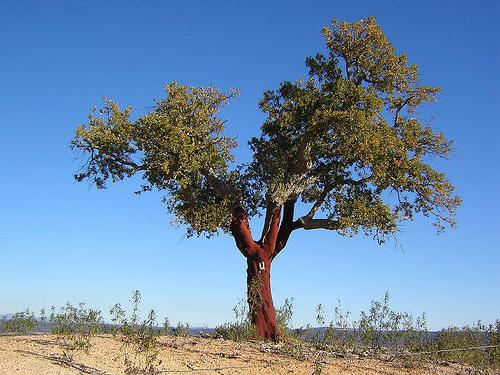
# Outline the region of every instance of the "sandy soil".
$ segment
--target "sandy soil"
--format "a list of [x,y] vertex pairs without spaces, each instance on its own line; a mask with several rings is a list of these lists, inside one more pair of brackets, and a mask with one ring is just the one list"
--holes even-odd
[[[180,374],[184,373],[201,374],[256,374],[313,374],[315,366],[315,358],[301,360],[295,359],[290,356],[275,353],[280,345],[260,343],[236,343],[219,339],[186,337],[180,338],[163,338],[160,354],[162,374]],[[100,336],[94,339],[90,355],[76,354],[71,366],[61,361],[61,350],[57,345],[54,337],[49,335],[36,335],[34,336],[0,336],[0,375],[63,375],[78,374],[115,375],[124,374],[123,353],[120,349],[120,343],[110,336]],[[444,374],[467,373],[455,365],[440,366],[421,365],[411,368],[404,368],[400,363],[383,361],[372,359],[356,359],[332,358],[319,353],[316,358],[322,362],[322,374],[353,375]]]

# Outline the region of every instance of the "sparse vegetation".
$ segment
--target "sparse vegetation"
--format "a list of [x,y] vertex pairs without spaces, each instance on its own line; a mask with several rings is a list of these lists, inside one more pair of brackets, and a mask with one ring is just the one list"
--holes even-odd
[[51,333],[56,336],[59,345],[63,351],[63,359],[70,362],[73,361],[74,354],[80,351],[89,354],[92,345],[91,340],[92,336],[101,331],[102,319],[101,312],[90,308],[86,308],[84,302],[75,306],[68,302],[66,305],[60,308],[59,312],[53,307],[50,315],[49,322],[51,326]]
[[189,324],[187,323],[183,324],[180,322],[178,322],[178,323],[174,330],[173,331],[174,336],[179,337],[185,337],[189,335]]
[[292,337],[292,333],[290,324],[293,316],[293,298],[286,298],[282,306],[279,307],[276,311],[276,320],[278,329],[280,333],[280,339],[283,340]]
[[126,317],[126,312],[120,304],[115,304],[110,311],[113,323],[117,325],[114,331],[114,336],[122,342],[122,347],[124,355],[124,370],[126,374],[155,374],[159,373],[159,366],[161,362],[158,358],[160,347],[158,340],[161,331],[156,325],[156,314],[154,310],[150,310],[146,318],[141,321],[139,317],[139,308],[141,300],[141,294],[137,289],[132,295],[131,301],[133,306],[132,312],[130,318]]
[[8,333],[12,333],[24,335],[25,334],[32,333],[35,329],[37,325],[37,320],[33,311],[27,308],[27,310],[20,312],[15,313],[10,319],[4,319],[2,324],[4,332]]
[[399,312],[392,309],[389,304],[390,297],[387,291],[381,301],[372,301],[368,312],[362,311],[360,317],[358,328],[359,335],[362,342],[365,346],[371,349],[391,348],[395,351],[400,351],[404,349],[419,350],[423,349],[426,345],[425,341],[427,331],[425,313],[415,319],[409,312]]
[[[432,347],[439,352],[439,358],[447,361],[465,363],[472,365],[481,373],[486,373],[487,369],[492,368],[498,368],[500,364],[500,347],[494,347],[494,346],[499,344],[498,339],[500,332],[500,322],[498,319],[495,324],[485,325],[479,321],[475,325],[460,327],[451,327],[441,330],[438,335],[436,341],[432,343]],[[470,348],[477,348],[484,346],[493,346],[493,347],[476,350],[464,350]],[[456,351],[453,349],[465,349]]]
[[[321,304],[316,309],[316,323],[319,327],[314,329],[309,324],[305,329],[293,330],[291,324],[293,313],[293,298],[287,299],[276,311],[276,319],[280,332],[280,343],[266,343],[271,352],[285,355],[300,361],[309,360],[313,365],[313,374],[323,374],[323,360],[329,355],[353,358],[373,357],[391,361],[397,360],[401,367],[414,367],[428,363],[460,363],[467,368],[467,373],[488,374],[500,367],[500,320],[488,325],[478,322],[474,325],[462,327],[449,327],[436,333],[428,332],[425,314],[415,318],[412,314],[395,310],[390,305],[390,297],[387,292],[381,300],[371,302],[369,309],[361,312],[357,321],[352,318],[352,312],[341,308],[340,300],[335,308],[332,320],[327,324],[325,309]],[[163,326],[158,325],[155,311],[151,309],[144,319],[140,318],[141,292],[135,291],[131,297],[132,309],[129,317],[121,304],[115,304],[109,311],[113,325],[103,325],[101,312],[88,308],[82,303],[75,306],[69,302],[58,310],[53,306],[48,321],[52,333],[63,350],[62,361],[71,363],[76,352],[89,353],[92,345],[92,337],[104,329],[122,344],[120,353],[126,374],[157,374],[161,372],[159,354],[161,346],[159,335],[174,336],[170,340],[189,335],[189,324],[178,323],[175,329],[171,327],[169,319],[165,318]],[[234,308],[235,322],[224,324],[215,328],[213,337],[240,342],[255,340],[258,336],[252,323],[247,301],[241,299]],[[39,318],[29,309],[2,321],[5,332],[21,335],[33,332],[38,325],[43,326],[47,320],[43,309]]]
[[236,341],[237,342],[251,339],[255,337],[255,329],[251,323],[249,314],[248,303],[242,299],[234,306],[233,311],[236,321],[231,323],[226,323],[215,328],[214,333],[214,337],[222,338],[228,340]]

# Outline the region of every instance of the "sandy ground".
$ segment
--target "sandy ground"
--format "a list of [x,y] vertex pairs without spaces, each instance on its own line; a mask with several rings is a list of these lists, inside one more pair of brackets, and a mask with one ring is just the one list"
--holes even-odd
[[[180,374],[184,373],[201,374],[247,374],[251,375],[262,374],[313,374],[315,367],[315,358],[301,360],[295,359],[289,356],[273,353],[277,347],[275,344],[256,343],[237,343],[220,339],[185,337],[187,338],[163,338],[160,354],[162,374]],[[120,343],[110,336],[99,336],[94,339],[90,354],[77,354],[70,366],[60,360],[62,353],[53,336],[47,335],[36,335],[34,336],[0,336],[0,375],[66,375],[74,374],[116,375],[124,373],[123,351],[120,351]],[[322,374],[351,375],[446,374],[469,373],[455,365],[440,366],[434,365],[420,365],[410,368],[403,367],[400,363],[383,361],[372,359],[354,359],[336,358],[320,355]]]

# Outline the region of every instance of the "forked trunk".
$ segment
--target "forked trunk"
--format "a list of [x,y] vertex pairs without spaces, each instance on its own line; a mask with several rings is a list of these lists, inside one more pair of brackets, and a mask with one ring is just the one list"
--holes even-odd
[[283,248],[291,232],[291,218],[293,218],[293,204],[290,209],[285,209],[285,216],[287,224],[279,230],[281,207],[275,207],[267,210],[264,228],[261,239],[257,241],[253,240],[248,220],[248,216],[243,208],[237,206],[233,211],[230,229],[235,240],[237,247],[247,260],[247,293],[251,319],[259,337],[266,339],[277,340],[279,332],[276,322],[275,312],[272,298],[270,280],[270,270],[272,261]]
[[277,340],[279,333],[276,323],[275,316],[275,311],[272,298],[270,280],[270,272],[271,260],[266,258],[258,257],[247,258],[247,294],[252,322],[256,328],[258,336],[266,339]]

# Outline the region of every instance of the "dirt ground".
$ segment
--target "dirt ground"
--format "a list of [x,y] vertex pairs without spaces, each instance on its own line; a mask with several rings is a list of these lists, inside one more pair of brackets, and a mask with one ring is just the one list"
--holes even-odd
[[[314,358],[300,360],[288,355],[276,354],[280,347],[275,344],[254,342],[248,343],[237,343],[220,339],[192,337],[180,337],[176,338],[163,338],[160,354],[161,363],[160,368],[162,374],[247,374],[252,375],[263,374],[302,374],[313,375],[316,366],[315,362],[321,362],[321,374],[343,375],[444,374],[464,374],[469,373],[455,364],[439,365],[421,365],[409,367],[397,362],[390,362],[372,359],[359,359],[333,358],[320,353]],[[53,336],[47,335],[35,335],[33,336],[0,336],[0,375],[64,375],[77,374],[116,375],[124,373],[124,362],[123,353],[120,349],[120,343],[111,336],[99,336],[94,339],[90,354],[76,354],[71,366],[60,360],[62,353]]]

